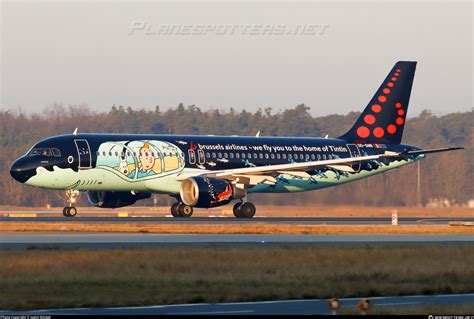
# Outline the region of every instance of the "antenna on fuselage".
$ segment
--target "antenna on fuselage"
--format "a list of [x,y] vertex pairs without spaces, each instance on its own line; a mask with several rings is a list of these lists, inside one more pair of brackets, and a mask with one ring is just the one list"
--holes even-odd
[[260,133],[260,130],[259,130],[256,135],[256,137],[259,137]]
[[326,134],[324,138],[327,139],[328,138],[328,134]]
[[77,135],[78,131],[78,128],[75,128],[74,132],[73,130],[73,135]]

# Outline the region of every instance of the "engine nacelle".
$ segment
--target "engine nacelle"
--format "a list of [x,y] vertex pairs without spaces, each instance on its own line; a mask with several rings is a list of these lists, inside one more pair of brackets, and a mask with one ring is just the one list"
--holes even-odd
[[195,207],[204,208],[210,208],[225,205],[235,198],[239,198],[244,196],[245,192],[240,191],[233,186],[229,181],[221,179],[211,178],[198,176],[196,177],[188,178],[182,182],[180,192],[181,199],[184,204]]
[[134,195],[130,192],[124,192],[102,191],[87,191],[87,197],[90,203],[95,206],[103,208],[117,208],[132,205],[138,200],[150,198],[151,193],[141,192]]

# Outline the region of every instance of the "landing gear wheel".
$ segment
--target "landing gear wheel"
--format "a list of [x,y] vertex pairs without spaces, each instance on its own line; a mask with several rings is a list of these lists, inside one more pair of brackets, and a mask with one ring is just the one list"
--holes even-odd
[[73,206],[71,207],[69,207],[68,212],[68,216],[71,217],[75,217],[77,214],[77,209]]
[[242,203],[236,203],[233,207],[233,212],[235,217],[240,218],[242,218],[243,217],[240,210],[241,204]]
[[246,202],[241,204],[238,210],[240,211],[240,217],[243,218],[251,218],[255,215],[256,211],[255,205],[250,202]]
[[186,205],[181,203],[179,206],[178,210],[181,217],[191,217],[193,213],[193,207],[191,206]]
[[67,206],[63,208],[63,214],[65,217],[69,217],[69,208],[71,207]]
[[180,214],[178,210],[179,208],[180,203],[176,202],[177,203],[173,203],[171,207],[171,213],[173,217],[180,217]]

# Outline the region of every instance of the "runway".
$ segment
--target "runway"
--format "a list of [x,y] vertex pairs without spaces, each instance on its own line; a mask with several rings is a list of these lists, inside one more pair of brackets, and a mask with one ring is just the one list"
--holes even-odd
[[[250,302],[244,302],[208,304],[188,304],[133,307],[99,308],[84,308],[52,309],[28,311],[8,311],[0,310],[0,315],[115,315],[228,315],[243,315],[247,314],[254,315],[327,315],[332,313],[328,306],[328,301],[324,299],[309,299],[307,300],[293,300]],[[415,296],[393,297],[377,297],[369,298],[372,303],[374,308],[379,307],[392,307],[423,306],[431,304],[457,304],[470,303],[474,302],[474,294],[454,294],[451,295]],[[349,308],[356,309],[358,303],[361,298],[340,298],[341,308]]]
[[[41,216],[37,217],[0,217],[0,222],[56,222],[69,223],[73,222],[96,223],[108,224],[121,223],[147,223],[170,224],[243,224],[260,223],[283,224],[316,225],[326,224],[335,225],[390,225],[392,221],[390,217],[257,217],[250,219],[239,219],[232,217],[198,217],[184,218],[162,217],[118,217],[114,216],[106,217],[99,217],[81,216],[72,218],[62,217]],[[402,217],[398,219],[398,224],[403,225],[430,224],[445,225],[453,221],[459,221],[474,222],[474,217],[436,218],[414,217]]]
[[0,232],[0,248],[15,249],[54,248],[133,248],[156,247],[257,247],[310,245],[333,246],[398,245],[445,245],[474,244],[474,234],[454,235],[323,235],[257,234],[169,234],[135,233],[79,233],[57,232],[53,233],[25,232]]

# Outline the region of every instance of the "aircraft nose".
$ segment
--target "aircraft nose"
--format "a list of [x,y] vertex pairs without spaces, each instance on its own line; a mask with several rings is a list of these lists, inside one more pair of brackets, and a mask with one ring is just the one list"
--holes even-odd
[[19,182],[24,183],[31,177],[35,174],[35,170],[29,166],[27,160],[24,158],[20,158],[13,163],[10,169],[10,173],[13,178]]

